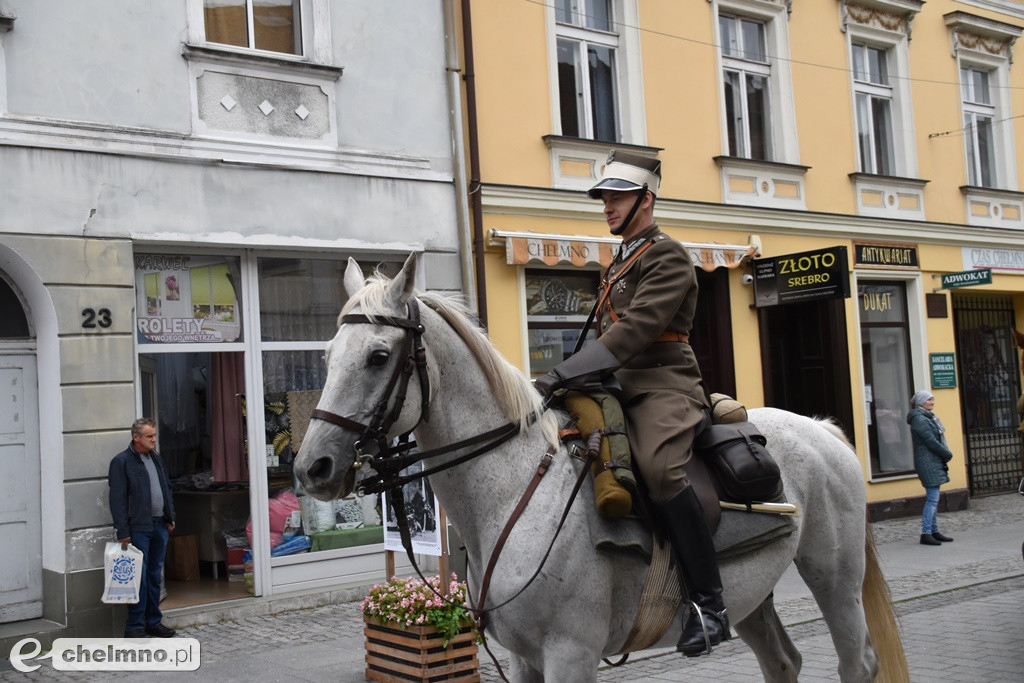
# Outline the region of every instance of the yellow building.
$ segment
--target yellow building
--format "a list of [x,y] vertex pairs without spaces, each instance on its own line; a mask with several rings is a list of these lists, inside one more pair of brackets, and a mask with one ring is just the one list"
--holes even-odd
[[[664,176],[654,214],[665,232],[686,244],[700,267],[701,305],[691,338],[711,390],[735,394],[749,407],[769,405],[811,415],[835,415],[857,446],[874,517],[918,510],[924,493],[915,475],[906,414],[911,393],[932,388],[954,458],[942,505],[963,508],[969,496],[1014,489],[1021,476],[1021,447],[1015,403],[1022,382],[1011,330],[1024,305],[1024,196],[1018,180],[1024,158],[1024,67],[1014,64],[1015,42],[1024,28],[1024,4],[1005,0],[494,0],[465,0],[463,19],[472,30],[465,68],[467,141],[480,312],[492,338],[510,361],[536,376],[569,354],[618,240],[607,233],[599,203],[585,197],[612,148],[661,158]],[[971,271],[944,284],[941,275]]]

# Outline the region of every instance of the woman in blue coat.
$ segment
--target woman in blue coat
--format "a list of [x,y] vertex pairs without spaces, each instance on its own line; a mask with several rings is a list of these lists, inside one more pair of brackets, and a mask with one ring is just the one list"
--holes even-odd
[[907,416],[907,422],[911,428],[914,453],[915,470],[926,491],[926,497],[922,519],[921,544],[935,546],[954,540],[938,532],[937,513],[940,485],[949,482],[947,463],[954,457],[946,444],[943,424],[933,412],[935,401],[933,394],[927,391],[919,391],[911,398],[911,409]]

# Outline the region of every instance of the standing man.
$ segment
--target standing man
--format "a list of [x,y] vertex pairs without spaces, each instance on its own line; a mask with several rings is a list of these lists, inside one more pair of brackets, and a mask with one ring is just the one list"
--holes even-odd
[[622,387],[620,398],[627,421],[631,450],[652,499],[661,514],[690,598],[700,609],[689,609],[677,649],[689,657],[705,654],[730,635],[716,555],[699,500],[689,483],[684,468],[692,455],[695,431],[708,404],[697,361],[688,341],[696,306],[698,289],[695,270],[683,246],[660,231],[653,218],[653,209],[661,178],[660,160],[614,151],[609,156],[600,180],[587,194],[603,201],[605,218],[612,234],[623,236],[617,256],[602,278],[597,304],[598,338],[535,382],[542,395],[614,372]]
[[115,456],[111,461],[108,474],[109,502],[116,534],[124,548],[129,542],[143,553],[142,577],[139,602],[129,606],[124,635],[127,638],[143,638],[149,636],[168,638],[175,636],[176,631],[162,624],[162,614],[159,606],[162,574],[169,534],[175,527],[175,517],[169,481],[162,460],[156,450],[156,432],[154,420],[140,417],[131,427],[132,441],[128,448]]

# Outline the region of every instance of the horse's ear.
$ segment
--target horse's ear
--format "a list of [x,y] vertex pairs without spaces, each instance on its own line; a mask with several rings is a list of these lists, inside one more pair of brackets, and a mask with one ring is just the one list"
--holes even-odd
[[349,257],[343,278],[344,286],[347,293],[350,298],[354,296],[365,284],[365,278],[361,268],[355,260]]
[[1024,335],[1020,332],[1013,328],[1011,328],[1016,342],[1016,347],[1024,349]]
[[389,298],[394,305],[399,306],[404,305],[412,295],[415,287],[417,264],[417,254],[414,252],[409,255],[404,264],[401,271],[397,274],[390,285],[389,294]]

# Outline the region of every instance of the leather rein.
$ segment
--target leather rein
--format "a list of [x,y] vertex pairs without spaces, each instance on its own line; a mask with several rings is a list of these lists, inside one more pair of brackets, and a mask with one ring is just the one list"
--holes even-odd
[[[422,336],[424,332],[416,298],[410,298],[407,306],[408,318],[351,314],[342,316],[340,324],[366,324],[396,327],[405,330],[402,352],[406,358],[396,366],[368,424],[324,410],[313,409],[311,417],[360,434],[355,444],[356,456],[355,469],[371,468],[377,473],[362,479],[356,491],[362,495],[400,489],[406,484],[458,465],[491,451],[517,435],[520,430],[519,422],[510,422],[496,428],[439,448],[420,452],[411,452],[416,444],[408,437],[421,422],[429,421],[429,382]],[[544,454],[534,475],[512,513],[492,550],[482,581],[478,604],[470,609],[478,620],[478,628],[483,635],[486,614],[512,601],[528,587],[542,570],[578,492],[600,447],[600,431],[590,437],[585,456],[585,462],[548,548],[537,569],[523,587],[502,603],[488,608],[484,605],[493,571],[507,539],[552,462],[553,449]],[[421,397],[421,415],[413,428],[399,436],[396,446],[389,446],[388,431],[398,418],[404,405],[409,382],[415,370],[420,381]],[[398,525],[402,544],[416,573],[429,585],[415,561],[403,495],[388,495]],[[401,471],[415,463],[468,448],[473,450],[449,461],[413,474],[401,475]],[[393,392],[395,396],[394,406],[388,409]]]

